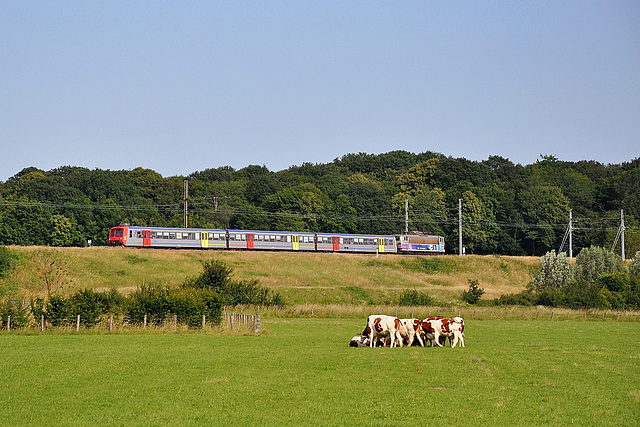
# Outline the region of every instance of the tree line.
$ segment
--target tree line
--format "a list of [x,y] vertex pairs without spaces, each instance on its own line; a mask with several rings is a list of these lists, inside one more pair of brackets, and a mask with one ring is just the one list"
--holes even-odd
[[445,236],[447,253],[456,253],[458,249],[458,204],[461,199],[463,245],[467,253],[540,256],[560,246],[569,222],[569,210],[573,217],[573,248],[576,253],[593,245],[610,248],[615,240],[624,209],[626,253],[633,254],[640,249],[640,236],[637,217],[640,207],[640,158],[620,164],[603,164],[596,161],[562,162],[554,156],[543,156],[531,165],[520,165],[498,155],[479,161],[448,157],[434,152],[412,153],[405,151],[394,151],[382,154],[352,153],[325,164],[307,163],[276,172],[255,164],[238,170],[228,166],[197,171],[185,176],[164,177],[151,169],[106,170],[67,166],[45,171],[32,167],[27,167],[0,185],[0,245],[86,246],[107,244],[109,227],[121,224],[182,227],[184,223],[184,179],[189,180],[189,227],[379,234],[396,234],[405,230],[405,200],[408,200],[409,229]]

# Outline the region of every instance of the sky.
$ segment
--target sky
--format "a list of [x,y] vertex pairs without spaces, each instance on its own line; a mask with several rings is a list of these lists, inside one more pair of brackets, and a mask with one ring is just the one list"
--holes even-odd
[[113,170],[149,168],[168,178],[228,165],[238,170],[250,165],[263,165],[274,172],[305,163],[328,163],[348,153],[380,154],[399,149],[415,153],[430,151],[480,162],[495,154],[526,166],[549,154],[566,161],[593,160],[606,164],[628,162],[640,156],[640,1],[625,1],[299,1],[0,1],[0,182],[31,166],[46,170],[68,165]]

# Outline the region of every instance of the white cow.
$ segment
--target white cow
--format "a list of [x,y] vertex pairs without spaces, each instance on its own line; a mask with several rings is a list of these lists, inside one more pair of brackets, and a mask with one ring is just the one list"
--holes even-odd
[[379,315],[372,315],[368,317],[367,325],[362,335],[369,338],[371,347],[376,347],[378,338],[385,337],[390,337],[390,347],[394,347],[397,339],[401,348],[403,344],[402,339],[408,337],[406,329],[398,318],[393,316]]
[[413,318],[408,319],[400,319],[400,321],[406,329],[408,337],[408,346],[412,346],[415,339],[417,339],[421,346],[424,347],[424,343],[421,336],[422,332],[421,320]]

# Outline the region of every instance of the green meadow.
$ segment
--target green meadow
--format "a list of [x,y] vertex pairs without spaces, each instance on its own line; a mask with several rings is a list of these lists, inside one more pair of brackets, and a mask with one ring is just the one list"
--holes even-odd
[[88,332],[0,332],[0,387],[2,394],[0,425],[443,425],[637,425],[640,415],[640,325],[636,322],[561,320],[466,320],[466,348],[349,348],[349,339],[364,328],[364,318],[312,318],[263,316],[261,335],[222,334],[211,330],[176,333],[152,331]]

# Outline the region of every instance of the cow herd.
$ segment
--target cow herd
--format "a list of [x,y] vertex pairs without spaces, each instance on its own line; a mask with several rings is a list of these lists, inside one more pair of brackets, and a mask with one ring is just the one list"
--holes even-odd
[[367,324],[363,332],[353,337],[350,342],[350,347],[368,347],[387,346],[392,347],[405,345],[410,346],[418,344],[424,348],[426,342],[431,346],[443,347],[448,337],[452,348],[459,345],[464,348],[464,320],[460,317],[455,317],[451,319],[440,316],[432,316],[423,320],[417,319],[401,319],[397,317],[384,315],[370,315],[367,320]]

